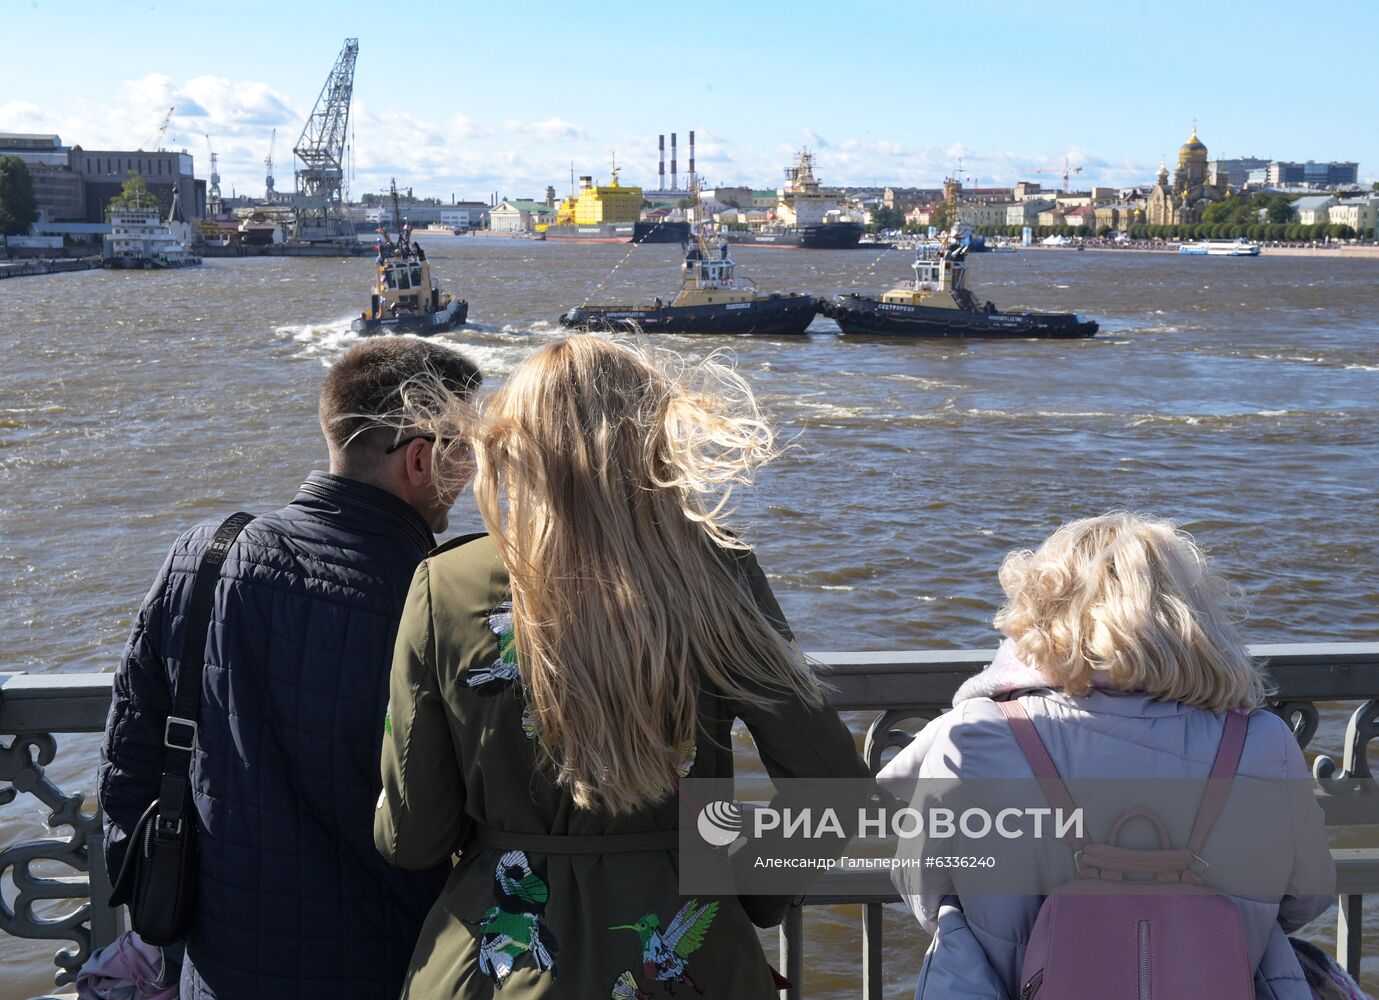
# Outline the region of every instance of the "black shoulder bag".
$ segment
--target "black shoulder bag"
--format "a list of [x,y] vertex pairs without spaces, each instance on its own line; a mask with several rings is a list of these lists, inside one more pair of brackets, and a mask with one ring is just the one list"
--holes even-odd
[[197,850],[196,821],[189,770],[197,740],[204,660],[215,590],[228,549],[253,516],[238,512],[222,523],[201,559],[194,582],[184,634],[173,709],[165,724],[164,743],[166,750],[159,794],[136,824],[110,898],[111,907],[128,903],[131,925],[148,944],[169,945],[186,938],[195,911]]

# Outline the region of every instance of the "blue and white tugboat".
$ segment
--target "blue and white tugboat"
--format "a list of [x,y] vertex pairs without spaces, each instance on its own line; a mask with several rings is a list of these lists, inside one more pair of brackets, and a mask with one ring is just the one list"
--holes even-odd
[[990,301],[980,305],[966,286],[966,255],[970,248],[965,241],[951,240],[945,245],[921,244],[914,265],[915,278],[884,293],[880,300],[855,293],[836,297],[822,305],[822,312],[837,322],[843,334],[896,337],[1017,339],[1022,338],[1089,338],[1098,331],[1098,322],[1080,319],[1077,315],[1028,312],[1002,313]]
[[651,304],[636,306],[580,306],[559,317],[562,326],[584,331],[688,334],[777,335],[802,335],[815,317],[819,305],[815,297],[796,293],[760,293],[751,279],[738,276],[726,242],[712,247],[697,228],[682,265],[682,288],[669,304],[658,298]]
[[395,217],[400,225],[398,241],[394,244],[382,228],[377,248],[375,284],[368,309],[352,322],[351,329],[358,334],[412,334],[424,336],[442,332],[464,324],[467,319],[468,302],[441,291],[431,274],[430,263],[421,247],[413,241],[410,226],[399,218],[397,189],[394,181],[391,191]]

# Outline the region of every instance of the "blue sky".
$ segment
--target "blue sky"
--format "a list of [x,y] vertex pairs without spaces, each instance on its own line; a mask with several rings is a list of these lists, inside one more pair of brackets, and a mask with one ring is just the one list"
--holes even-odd
[[982,184],[1058,178],[1035,169],[1060,169],[1065,155],[1084,167],[1080,183],[1147,184],[1164,154],[1171,162],[1196,121],[1212,155],[1359,160],[1363,179],[1379,177],[1379,122],[1373,113],[1376,8],[1372,2],[1167,4],[1146,2],[1090,3],[775,2],[725,4],[512,2],[504,4],[239,2],[223,4],[97,3],[80,0],[0,0],[9,45],[0,69],[0,131],[57,131],[65,142],[93,148],[136,148],[150,141],[169,104],[178,106],[169,135],[196,156],[198,176],[206,175],[206,131],[220,155],[223,190],[260,192],[272,128],[277,187],[291,189],[291,149],[346,35],[361,39],[355,89],[353,194],[382,189],[389,179],[441,197],[530,196],[567,187],[570,169],[602,176],[615,153],[626,183],[655,184],[657,134],[679,132],[683,171],[688,130],[697,130],[699,170],[708,182],[776,186],[795,149],[810,145],[823,183],[936,185],[962,161],[963,175]]

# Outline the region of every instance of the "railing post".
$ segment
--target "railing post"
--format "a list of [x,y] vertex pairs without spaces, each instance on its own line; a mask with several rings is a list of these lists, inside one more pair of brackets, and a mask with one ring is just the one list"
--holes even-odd
[[90,908],[91,944],[93,952],[113,942],[121,934],[119,912],[109,904],[112,888],[104,857],[103,832],[103,822],[99,809],[94,818],[95,822],[86,839],[86,847],[90,893]]
[[791,984],[789,988],[779,991],[779,1000],[803,1000],[803,907],[798,903],[791,905],[779,931],[779,952],[780,972]]
[[884,987],[882,938],[883,930],[883,908],[880,902],[867,902],[863,908],[862,947],[863,951],[863,988],[862,993],[864,1000],[882,1000]]
[[1337,936],[1336,949],[1337,961],[1350,975],[1358,980],[1361,973],[1362,951],[1363,895],[1353,894],[1338,896]]

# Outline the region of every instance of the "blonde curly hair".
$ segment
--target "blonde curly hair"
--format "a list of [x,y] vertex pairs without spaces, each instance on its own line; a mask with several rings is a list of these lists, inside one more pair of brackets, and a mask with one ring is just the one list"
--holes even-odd
[[1172,522],[1121,511],[1064,524],[1035,551],[1011,552],[1003,562],[998,576],[1008,600],[995,617],[995,626],[1013,640],[1018,656],[1060,681],[1069,694],[1088,694],[1094,686],[1144,693],[1217,712],[1236,707],[1255,707],[1265,702],[1266,681],[1245,648],[1237,629],[1239,595],[1212,569],[1203,550]]

